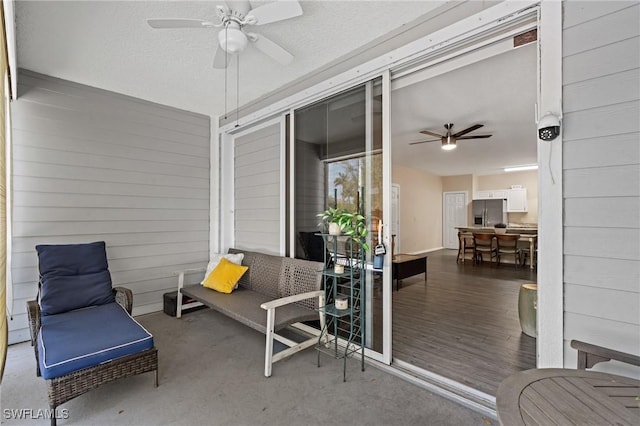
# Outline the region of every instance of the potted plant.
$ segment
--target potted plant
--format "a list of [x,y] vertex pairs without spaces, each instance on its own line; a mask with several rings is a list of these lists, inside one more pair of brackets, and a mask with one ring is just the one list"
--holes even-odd
[[343,209],[334,208],[330,208],[316,215],[321,218],[322,222],[317,225],[321,226],[325,226],[326,231],[331,235],[341,235],[342,227],[340,223],[340,219],[347,211]]
[[501,234],[499,235],[506,234],[507,229],[507,225],[503,223],[498,223],[494,225],[494,230],[496,234]]
[[368,230],[366,224],[366,218],[362,215],[358,213],[352,213],[344,209],[330,208],[316,215],[322,219],[321,225],[327,225],[328,229],[330,235],[338,235],[343,234],[352,238],[353,242],[357,243],[367,252],[371,249],[366,241]]

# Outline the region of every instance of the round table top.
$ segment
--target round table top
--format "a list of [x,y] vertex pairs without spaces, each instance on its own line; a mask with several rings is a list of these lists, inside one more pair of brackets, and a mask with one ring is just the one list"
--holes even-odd
[[584,425],[640,425],[640,380],[595,371],[563,369],[533,369],[514,374],[502,382],[498,389],[496,400],[498,415],[501,425],[565,425],[569,424]]

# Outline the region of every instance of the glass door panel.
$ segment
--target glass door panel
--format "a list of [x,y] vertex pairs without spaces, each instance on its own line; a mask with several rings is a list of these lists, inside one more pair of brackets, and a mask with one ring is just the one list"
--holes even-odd
[[319,261],[324,261],[323,239],[314,234],[320,231],[318,213],[332,206],[363,214],[367,219],[369,233],[367,242],[372,249],[367,255],[365,303],[365,347],[377,358],[382,359],[383,345],[383,328],[384,274],[379,270],[373,270],[373,251],[378,242],[380,226],[384,221],[383,196],[386,190],[383,183],[382,110],[382,77],[294,111],[294,137],[290,150],[294,159],[294,176],[291,202],[295,205],[291,232],[295,235],[295,245],[292,237],[295,257]]

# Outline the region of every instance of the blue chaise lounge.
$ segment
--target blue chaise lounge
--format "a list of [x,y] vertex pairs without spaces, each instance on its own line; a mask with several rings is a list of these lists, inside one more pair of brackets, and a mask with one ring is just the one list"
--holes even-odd
[[[39,281],[38,300],[27,302],[32,339],[37,363],[37,373],[47,380],[49,401],[52,414],[59,405],[103,384],[116,379],[152,371],[155,371],[155,386],[158,386],[158,367],[157,354],[152,335],[131,316],[132,304],[132,294],[130,290],[119,287],[113,288],[107,262],[106,250],[104,241],[84,244],[54,245],[36,245],[39,265]],[[57,415],[51,415],[51,424],[55,426]]]

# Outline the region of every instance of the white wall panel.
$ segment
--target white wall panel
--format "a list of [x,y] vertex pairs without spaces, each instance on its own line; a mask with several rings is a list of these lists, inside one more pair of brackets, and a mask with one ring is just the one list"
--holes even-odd
[[[620,197],[624,196],[635,197],[640,196],[640,182],[638,178],[640,175],[640,164],[626,164],[621,166],[593,167],[568,170],[565,169],[564,182],[565,198],[586,197]],[[601,148],[606,151],[606,145]],[[590,212],[583,212],[587,214]]]
[[[615,73],[630,70],[637,68],[640,55],[640,37],[633,38],[610,44],[576,55],[564,58],[563,65],[564,80],[565,84],[569,84]],[[600,61],[601,57],[607,57],[608,61]]]
[[592,198],[573,198],[565,200],[565,226],[613,228],[640,228],[640,197],[597,197]]
[[[563,108],[564,262],[564,359],[568,368],[576,365],[576,351],[570,348],[569,341],[576,339],[622,351],[640,355],[640,119],[640,4],[636,2],[602,2],[564,1],[563,62]],[[612,372],[631,371],[603,365],[598,367]]]
[[176,287],[175,271],[205,264],[208,258],[209,212],[209,143],[210,121],[208,117],[57,79],[22,70],[20,77],[19,97],[13,104],[13,212],[12,267],[16,315],[11,323],[10,340],[15,343],[28,337],[24,307],[26,300],[34,299],[37,288],[37,258],[34,245],[75,243],[105,240],[113,284],[128,287],[134,292],[134,314],[161,309],[163,293]]
[[[623,40],[638,36],[640,32],[637,25],[640,20],[640,4],[637,2],[627,2],[629,7],[607,14],[600,14],[594,13],[593,18],[578,25],[570,27],[564,27],[563,36],[563,56],[570,56],[576,54]],[[573,11],[565,9],[565,17],[570,16]],[[584,5],[585,10],[592,6]],[[565,25],[572,20],[566,21],[565,19]],[[596,4],[600,2],[592,2]]]
[[[602,167],[624,165],[635,165],[640,163],[640,143],[638,133],[628,133],[620,135],[614,135],[603,137],[583,139],[564,142],[564,154],[563,158],[564,162],[563,166],[565,170],[584,168]],[[606,145],[606,149],[602,148]]]
[[280,212],[281,208],[280,195],[281,177],[280,164],[280,124],[276,123],[236,138],[234,149],[234,213],[235,247],[275,254],[280,254]]
[[624,291],[617,291],[589,286],[566,284],[565,289],[566,310],[573,313],[636,325],[637,325],[637,320],[640,316],[640,298],[637,293]]
[[597,78],[565,85],[563,91],[565,98],[563,109],[565,113],[581,110],[637,100],[640,89],[640,69],[636,68],[631,70],[621,72]]
[[602,17],[626,9],[628,9],[634,5],[628,1],[604,1],[590,2],[594,4],[585,4],[587,1],[566,1],[564,4],[565,15],[563,24],[566,29],[589,21],[598,19]]
[[600,228],[578,227],[565,227],[565,255],[585,256],[588,257],[618,259],[640,261],[640,229],[624,228]]

